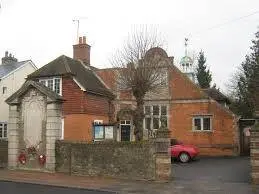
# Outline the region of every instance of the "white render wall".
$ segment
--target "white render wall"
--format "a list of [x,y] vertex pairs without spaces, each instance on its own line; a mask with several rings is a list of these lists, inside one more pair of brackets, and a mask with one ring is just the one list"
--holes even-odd
[[[0,81],[0,122],[8,122],[9,114],[9,105],[4,101],[9,97],[15,92],[19,89],[26,80],[24,79],[30,74],[36,70],[36,69],[32,63],[33,62],[29,61],[25,64],[19,69],[8,76],[4,78]],[[7,93],[5,94],[3,94],[3,87],[7,87]]]

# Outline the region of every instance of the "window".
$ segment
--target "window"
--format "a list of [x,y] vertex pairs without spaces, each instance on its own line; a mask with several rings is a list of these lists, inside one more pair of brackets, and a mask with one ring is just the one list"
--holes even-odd
[[60,95],[62,95],[61,84],[61,78],[49,78],[45,79],[41,79],[39,82],[41,83],[52,90],[53,91]]
[[7,138],[7,123],[0,123],[0,139],[5,138]]
[[5,94],[7,93],[7,87],[3,87],[2,89],[2,93]]
[[198,131],[211,131],[212,129],[211,121],[211,117],[209,116],[201,116],[197,117],[194,117],[193,120],[193,130]]
[[103,124],[103,120],[94,120],[94,125],[99,125]]
[[[165,105],[154,105],[150,106],[145,106],[144,109],[145,116],[144,123],[144,128],[149,131],[149,137],[151,137],[153,136],[155,131],[161,127],[162,125],[167,127],[168,125],[167,110],[167,106]],[[164,117],[163,121],[161,121],[161,118]]]
[[153,106],[153,115],[159,115],[159,106],[155,105],[157,106]]
[[145,111],[144,109],[145,114],[150,115],[151,111],[150,108],[151,110],[150,106],[145,106]]

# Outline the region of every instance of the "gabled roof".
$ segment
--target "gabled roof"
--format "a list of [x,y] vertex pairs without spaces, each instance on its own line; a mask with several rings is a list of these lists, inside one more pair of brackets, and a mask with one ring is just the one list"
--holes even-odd
[[29,80],[25,82],[20,89],[13,94],[8,98],[6,99],[6,103],[10,105],[19,103],[17,99],[25,93],[26,93],[29,88],[32,87],[37,89],[44,94],[52,101],[61,101],[62,103],[63,99],[62,96],[59,95],[44,85],[38,82],[30,80]]
[[91,68],[88,67],[81,62],[77,60],[71,58],[64,55],[62,55],[34,72],[34,73],[28,75],[28,79],[32,79],[46,77],[59,76],[66,75],[70,75],[74,76],[77,81],[82,85],[87,92],[109,97],[113,97],[113,95],[109,90],[101,81]]
[[25,60],[27,61],[16,62],[5,64],[0,65],[0,79],[7,75],[18,68],[22,66],[26,63],[30,61],[31,60]]
[[227,97],[217,89],[212,87],[212,88],[203,89],[204,92],[213,99],[219,102],[227,102],[225,103],[230,104],[230,101],[228,97]]

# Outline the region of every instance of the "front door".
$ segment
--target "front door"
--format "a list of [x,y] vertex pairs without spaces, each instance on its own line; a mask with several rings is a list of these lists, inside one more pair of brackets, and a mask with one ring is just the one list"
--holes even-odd
[[130,125],[121,125],[121,141],[130,141]]

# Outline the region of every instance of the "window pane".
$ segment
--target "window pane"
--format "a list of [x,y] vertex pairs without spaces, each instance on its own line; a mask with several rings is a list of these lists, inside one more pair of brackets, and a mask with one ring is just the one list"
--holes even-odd
[[145,118],[145,129],[146,129],[150,130],[151,128],[151,118]]
[[159,115],[159,106],[153,106],[153,115]]
[[159,129],[159,118],[153,118],[153,129]]
[[199,118],[195,118],[194,121],[194,130],[201,130],[201,119]]
[[161,106],[161,115],[167,115],[167,107],[165,106]]
[[46,81],[44,80],[42,80],[39,82],[46,86]]
[[0,138],[2,138],[3,137],[2,128],[0,128]]
[[130,121],[128,119],[126,122],[127,125],[130,125]]
[[150,115],[150,111],[151,113],[150,108],[152,107],[148,106],[145,106],[145,113],[146,115]]
[[163,116],[161,120],[161,126],[166,127],[167,127],[167,117]]
[[53,80],[48,80],[48,86],[46,86],[52,90],[53,90]]
[[125,121],[123,120],[119,123],[124,124],[125,124]]
[[4,130],[3,137],[6,138],[7,138],[7,124],[4,124]]
[[101,139],[99,138],[104,138],[104,130],[103,126],[94,126],[95,133],[93,134],[95,134],[95,138]]
[[203,130],[211,130],[210,125],[211,122],[209,121],[212,119],[208,118],[203,118]]
[[60,94],[60,79],[55,79],[54,91],[58,94]]

